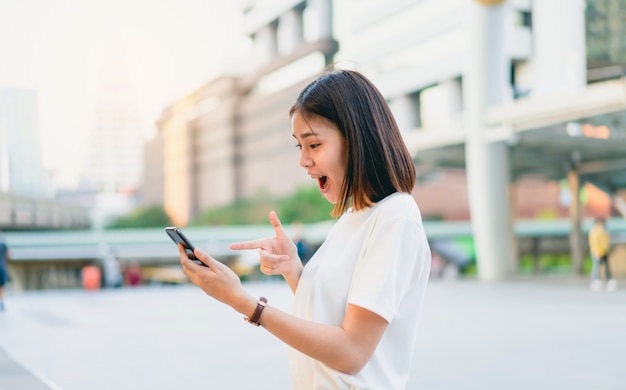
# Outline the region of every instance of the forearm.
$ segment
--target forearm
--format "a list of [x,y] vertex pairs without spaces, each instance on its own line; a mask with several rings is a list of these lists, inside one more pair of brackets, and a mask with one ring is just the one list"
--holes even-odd
[[369,359],[371,352],[364,351],[363,346],[351,340],[348,334],[342,327],[320,324],[298,318],[269,305],[265,309],[260,320],[261,325],[285,343],[297,350],[339,371],[351,374],[359,372]]

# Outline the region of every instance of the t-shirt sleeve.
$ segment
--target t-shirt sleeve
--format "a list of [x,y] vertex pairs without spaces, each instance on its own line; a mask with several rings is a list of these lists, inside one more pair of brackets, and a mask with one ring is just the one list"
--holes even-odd
[[406,295],[408,289],[415,286],[430,259],[427,241],[421,222],[407,216],[398,216],[377,221],[373,227],[359,258],[349,292],[348,303],[362,307],[379,315],[389,322],[393,319],[400,304]]

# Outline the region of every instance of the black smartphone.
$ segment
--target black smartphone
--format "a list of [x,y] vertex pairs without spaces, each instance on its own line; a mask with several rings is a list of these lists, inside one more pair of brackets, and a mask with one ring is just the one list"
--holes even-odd
[[176,244],[182,244],[185,250],[187,255],[191,260],[200,265],[209,267],[205,264],[195,256],[194,251],[195,247],[191,242],[182,232],[178,227],[166,227],[165,230],[166,232],[174,242]]

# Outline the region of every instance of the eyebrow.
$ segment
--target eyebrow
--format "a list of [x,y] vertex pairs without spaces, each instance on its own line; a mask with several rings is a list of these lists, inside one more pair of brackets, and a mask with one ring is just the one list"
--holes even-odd
[[[309,132],[305,133],[300,136],[301,139],[305,139],[309,137],[316,136],[318,136],[319,135],[315,133],[311,131],[312,132]],[[293,134],[291,135],[295,138],[297,138],[295,134]]]

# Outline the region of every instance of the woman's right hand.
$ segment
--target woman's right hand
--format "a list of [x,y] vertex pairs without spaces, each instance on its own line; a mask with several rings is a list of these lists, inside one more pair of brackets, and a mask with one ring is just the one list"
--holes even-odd
[[230,248],[234,250],[255,249],[259,249],[260,261],[260,271],[267,275],[282,275],[288,282],[291,286],[294,281],[296,284],[302,271],[302,262],[298,255],[296,246],[283,229],[282,225],[276,213],[272,210],[268,216],[275,232],[275,237],[270,238],[266,238],[230,244]]
[[239,276],[227,266],[213,258],[199,248],[195,249],[194,253],[198,259],[209,267],[199,265],[190,260],[182,244],[179,244],[180,260],[184,272],[194,284],[201,288],[206,294],[232,307],[237,308],[241,301],[242,297],[247,295],[241,283]]

